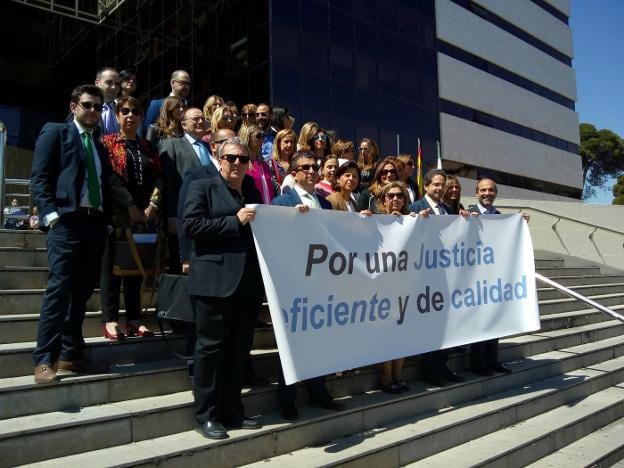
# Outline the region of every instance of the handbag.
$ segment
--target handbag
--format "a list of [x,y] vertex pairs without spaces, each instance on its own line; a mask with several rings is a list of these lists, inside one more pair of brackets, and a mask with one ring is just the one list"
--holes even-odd
[[165,321],[169,322],[172,328],[185,332],[187,339],[194,341],[194,329],[195,320],[194,309],[187,288],[188,277],[184,275],[161,274],[158,281],[158,289],[156,309],[156,316],[158,325],[163,337],[173,354],[180,359],[192,359],[193,355],[182,355],[175,351],[171,344],[167,339],[163,325]]

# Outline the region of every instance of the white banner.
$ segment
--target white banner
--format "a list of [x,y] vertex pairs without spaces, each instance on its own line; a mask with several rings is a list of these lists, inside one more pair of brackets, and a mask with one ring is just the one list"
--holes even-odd
[[356,213],[321,210],[300,213],[294,208],[259,205],[252,227],[285,379],[287,383],[411,355],[540,329],[536,292],[533,251],[528,227],[519,214],[484,216],[465,219],[457,216],[401,217],[378,215],[366,218]]

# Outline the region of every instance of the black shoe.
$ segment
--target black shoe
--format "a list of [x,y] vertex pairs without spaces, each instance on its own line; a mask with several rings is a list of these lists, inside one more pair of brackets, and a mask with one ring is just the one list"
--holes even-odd
[[486,367],[482,366],[473,366],[471,369],[472,372],[479,375],[486,376],[491,376],[495,374],[495,372]]
[[285,404],[281,406],[281,415],[282,419],[289,421],[293,421],[298,419],[299,415],[298,411],[295,405],[293,404]]
[[244,418],[238,420],[232,421],[224,421],[224,426],[235,429],[258,429],[262,428],[262,423],[257,419],[248,418],[242,417]]
[[401,392],[406,392],[410,390],[410,388],[405,381],[398,381],[393,383]]
[[395,383],[391,383],[387,385],[380,383],[379,388],[384,392],[392,394],[400,394],[402,393],[402,389]]
[[461,376],[447,368],[446,368],[442,370],[441,375],[444,380],[455,383],[460,383],[465,381],[465,378]]
[[507,374],[512,374],[513,370],[503,364],[499,362],[488,367],[493,371]]
[[214,439],[225,439],[229,437],[226,430],[222,424],[216,421],[207,421],[202,423],[198,429],[198,430],[205,438]]
[[314,399],[310,401],[311,404],[319,406],[332,411],[341,411],[345,409],[345,405],[341,403],[337,402],[330,397],[329,397],[318,400]]

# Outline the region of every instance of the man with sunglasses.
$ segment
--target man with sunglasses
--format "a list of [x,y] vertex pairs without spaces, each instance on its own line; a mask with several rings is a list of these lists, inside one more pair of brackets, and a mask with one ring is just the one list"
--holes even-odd
[[119,126],[115,114],[115,100],[118,96],[121,88],[121,83],[117,69],[110,67],[105,67],[98,70],[96,74],[95,84],[102,92],[104,100],[100,123],[101,131],[101,135],[113,134],[119,132]]
[[162,140],[160,148],[160,155],[164,173],[164,206],[168,223],[170,258],[169,268],[171,273],[180,273],[180,265],[177,234],[177,224],[179,195],[182,184],[183,178],[189,170],[204,166],[214,166],[208,146],[201,139],[207,132],[205,115],[201,109],[191,107],[186,109],[183,115],[181,124],[184,134],[181,138],[173,138]]
[[270,160],[272,156],[272,150],[273,144],[277,131],[271,127],[272,113],[272,109],[270,105],[265,103],[259,103],[256,109],[255,118],[255,122],[260,128],[264,136],[264,140],[262,145],[261,152],[262,157],[266,161]]
[[184,206],[183,224],[185,233],[193,242],[188,288],[196,313],[195,377],[194,381],[195,417],[200,426],[199,431],[205,438],[220,439],[228,437],[226,428],[258,429],[262,426],[258,420],[245,417],[241,394],[244,362],[252,343],[254,320],[261,303],[264,291],[250,225],[255,216],[255,210],[244,205],[261,203],[261,195],[256,188],[252,178],[246,175],[249,164],[249,149],[238,137],[225,140],[217,153],[220,167],[218,176],[199,179],[191,182]]
[[65,123],[47,123],[41,131],[34,149],[31,185],[33,201],[39,212],[41,229],[47,233],[47,249],[49,269],[46,291],[44,295],[38,325],[37,345],[33,353],[35,367],[34,378],[36,383],[47,383],[56,380],[58,374],[75,372],[82,373],[98,372],[104,370],[86,359],[82,327],[87,301],[92,293],[100,272],[101,257],[107,232],[104,214],[110,185],[122,185],[113,172],[105,149],[94,135],[102,110],[103,94],[99,87],[90,84],[76,87],[72,92],[70,106],[73,120]]
[[[332,209],[330,203],[322,197],[318,197],[314,192],[314,188],[319,178],[319,167],[313,152],[307,151],[294,153],[290,163],[291,174],[295,179],[295,185],[292,189],[285,187],[282,195],[273,199],[271,205],[294,207],[303,213],[313,209]],[[325,385],[325,378],[321,376],[304,381],[308,392],[311,403],[333,411],[338,411],[344,409],[344,405],[333,400]],[[295,404],[297,393],[297,385],[286,385],[281,367],[278,379],[278,394],[282,418],[286,420],[294,420],[298,418],[298,411]]]
[[[191,85],[190,75],[184,70],[176,70],[171,74],[170,81],[170,85],[171,91],[169,95],[179,97],[183,102],[185,106],[188,105],[187,99],[190,93]],[[143,123],[143,134],[147,136],[147,128],[157,120],[163,103],[166,97],[164,97],[159,99],[151,100],[148,107]]]

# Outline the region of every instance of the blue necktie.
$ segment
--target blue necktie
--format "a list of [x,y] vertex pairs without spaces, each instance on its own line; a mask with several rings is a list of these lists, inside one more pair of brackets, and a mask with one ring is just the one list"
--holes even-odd
[[114,103],[105,103],[103,107],[107,110],[104,116],[104,134],[108,134],[117,133],[119,129],[119,126],[115,116],[115,112],[114,110],[115,106]]
[[206,166],[212,163],[211,162],[211,161],[209,153],[205,145],[201,141],[197,140],[196,139],[195,144],[199,147],[200,162],[202,166]]

